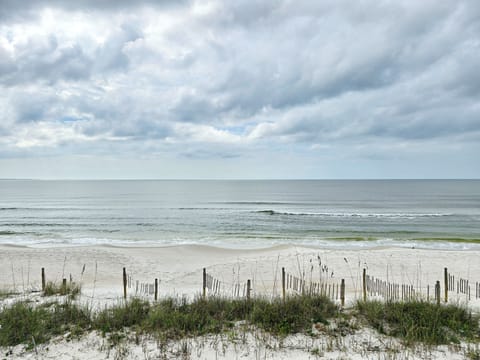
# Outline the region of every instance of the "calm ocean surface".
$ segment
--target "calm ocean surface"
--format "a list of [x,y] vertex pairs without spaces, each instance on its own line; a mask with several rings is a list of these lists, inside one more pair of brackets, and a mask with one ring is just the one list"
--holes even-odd
[[297,244],[339,248],[391,246],[467,249],[480,248],[480,180],[455,180],[291,181],[34,181],[2,180],[0,185],[0,243],[33,246],[47,246],[105,244],[126,246],[145,245],[204,244],[223,247],[246,248],[266,247],[278,244]]

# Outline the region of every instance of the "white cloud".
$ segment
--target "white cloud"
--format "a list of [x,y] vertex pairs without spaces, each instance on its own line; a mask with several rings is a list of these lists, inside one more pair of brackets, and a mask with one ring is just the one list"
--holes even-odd
[[226,130],[218,129],[212,126],[199,124],[185,123],[178,123],[173,128],[175,138],[168,138],[167,141],[172,142],[188,142],[211,143],[239,144],[243,143],[245,139],[240,135],[233,134]]
[[[370,162],[376,150],[388,159],[413,148],[443,156],[451,149],[441,143],[457,144],[465,157],[473,152],[480,133],[479,111],[480,81],[477,65],[480,61],[479,23],[480,7],[473,1],[372,2],[353,3],[349,1],[304,1],[226,2],[218,1],[166,2],[144,1],[134,6],[129,2],[56,2],[4,2],[10,16],[7,20],[0,9],[0,155],[5,158],[35,148],[35,156],[95,155],[135,153],[138,157],[166,154],[179,159],[197,153],[208,159],[249,158],[253,153],[278,154],[278,149],[284,147],[297,158],[315,156],[318,149],[328,150],[334,160],[336,150],[347,157],[362,153]],[[358,148],[371,148],[368,154]]]

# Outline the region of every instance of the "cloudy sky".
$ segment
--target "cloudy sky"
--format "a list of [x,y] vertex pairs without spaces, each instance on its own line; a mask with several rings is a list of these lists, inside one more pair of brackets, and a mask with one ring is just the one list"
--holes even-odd
[[451,0],[394,1],[288,0],[240,1],[198,0],[130,1],[124,0],[0,0],[0,178],[480,178],[480,2]]

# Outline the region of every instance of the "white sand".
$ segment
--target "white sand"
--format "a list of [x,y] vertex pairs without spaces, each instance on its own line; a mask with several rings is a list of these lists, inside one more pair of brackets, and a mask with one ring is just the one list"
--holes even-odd
[[[456,251],[391,248],[381,248],[361,250],[331,250],[286,246],[257,250],[238,250],[192,245],[186,246],[140,248],[100,246],[53,248],[36,248],[0,246],[0,288],[21,291],[40,287],[41,267],[45,268],[47,280],[59,283],[63,277],[82,283],[82,293],[86,296],[94,296],[95,301],[114,300],[122,297],[122,268],[126,267],[128,273],[134,281],[128,292],[130,296],[135,290],[135,281],[152,283],[158,277],[160,296],[171,295],[189,295],[200,294],[202,287],[202,268],[224,283],[222,290],[226,295],[232,294],[228,285],[238,282],[244,284],[248,278],[253,280],[255,294],[280,294],[281,267],[285,267],[286,271],[295,276],[314,281],[327,277],[327,271],[321,272],[321,266],[328,267],[329,282],[337,283],[343,278],[346,282],[346,300],[350,302],[361,296],[362,270],[366,267],[368,275],[400,284],[413,285],[415,289],[426,291],[428,284],[432,297],[435,281],[440,279],[443,293],[443,271],[446,266],[456,279],[462,278],[470,280],[471,294],[470,307],[477,308],[480,302],[475,299],[475,281],[480,282],[480,251]],[[466,302],[467,296],[458,296],[459,301]],[[457,298],[455,292],[449,296]]]
[[[254,295],[279,296],[281,292],[280,277],[282,266],[290,274],[315,281],[328,274],[329,282],[336,283],[345,278],[347,305],[362,296],[361,289],[362,270],[366,267],[368,275],[396,283],[412,285],[426,294],[427,284],[433,294],[432,287],[436,280],[441,280],[443,294],[443,270],[446,266],[457,281],[460,277],[470,281],[471,299],[453,292],[449,293],[451,301],[466,303],[474,310],[480,309],[480,300],[476,299],[475,281],[480,282],[480,251],[452,251],[397,248],[383,248],[356,250],[332,250],[287,246],[256,250],[235,250],[192,245],[187,246],[135,248],[100,246],[53,248],[32,248],[8,246],[0,246],[0,289],[22,292],[40,288],[41,268],[45,268],[47,279],[59,283],[63,277],[82,283],[81,300],[98,306],[122,300],[122,268],[125,267],[132,280],[128,295],[134,295],[136,281],[152,283],[158,277],[160,295],[186,296],[191,297],[202,292],[202,267],[206,268],[208,273],[223,282],[222,295],[232,295],[230,285],[239,281],[243,284],[247,279],[252,279],[254,284]],[[283,358],[302,359],[315,358],[311,351],[317,349],[331,358],[362,358],[362,352],[369,358],[383,358],[389,352],[387,344],[400,347],[394,339],[383,340],[371,330],[361,330],[368,332],[347,336],[333,347],[326,343],[326,338],[314,340],[308,337],[291,337],[290,345],[279,348],[273,344],[273,349],[263,348],[252,339],[247,342],[248,346],[226,344],[224,356],[213,346],[203,346],[202,350],[195,344],[198,340],[190,340],[191,358]],[[101,344],[106,340],[91,334],[79,341],[67,342],[62,339],[48,345],[48,351],[43,347],[38,356],[34,353],[24,353],[19,346],[14,352],[20,357],[43,358],[105,358],[106,353]],[[128,358],[145,358],[145,351],[157,352],[155,342],[146,340],[142,346],[131,346],[128,350]],[[438,348],[432,358],[461,358],[462,351]],[[424,354],[396,358],[427,358]],[[86,351],[81,350],[90,342],[96,343]],[[146,298],[153,299],[153,295],[142,294]],[[178,344],[169,345],[173,350]],[[203,338],[203,343],[211,341]]]
[[80,339],[71,340],[65,337],[59,337],[53,340],[49,344],[37,346],[36,351],[25,351],[24,346],[17,346],[11,349],[2,349],[3,354],[9,353],[7,359],[33,359],[37,360],[50,359],[79,360],[102,359],[134,359],[138,360],[153,359],[253,359],[305,360],[310,359],[349,359],[353,360],[372,359],[419,360],[457,360],[466,359],[465,353],[469,350],[465,345],[449,346],[441,346],[430,348],[420,346],[407,348],[403,347],[398,340],[379,335],[370,329],[363,329],[352,335],[337,338],[321,334],[316,337],[301,335],[290,336],[284,339],[280,340],[258,332],[239,334],[235,337],[229,336],[212,336],[167,343],[160,343],[150,338],[141,338],[138,344],[132,339],[123,345],[111,347],[106,339],[95,333],[90,333]]

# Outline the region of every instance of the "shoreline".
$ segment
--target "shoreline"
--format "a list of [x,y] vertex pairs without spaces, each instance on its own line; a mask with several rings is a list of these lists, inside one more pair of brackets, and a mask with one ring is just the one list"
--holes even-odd
[[[112,241],[112,243],[101,243],[96,244],[84,243],[40,243],[28,244],[0,243],[0,248],[50,249],[86,248],[97,247],[128,249],[161,249],[191,247],[207,248],[237,251],[247,251],[280,250],[292,247],[323,251],[366,251],[392,249],[405,249],[435,251],[480,251],[480,243],[478,239],[473,239],[470,241],[431,239],[433,240],[419,240],[419,242],[405,242],[405,245],[401,245],[397,242],[376,244],[367,244],[373,242],[377,240],[365,241],[355,241],[349,240],[341,241],[344,245],[335,246],[333,241],[327,244],[323,243],[317,245],[306,243],[279,243],[256,247],[249,244],[241,245],[237,242],[231,244],[231,246],[223,244],[210,244],[198,242],[162,243],[134,241]],[[463,244],[478,245],[471,248],[444,247],[438,246],[442,244]],[[424,246],[437,241],[437,246]],[[366,245],[357,245],[362,242]],[[357,244],[356,246],[347,246]]]

